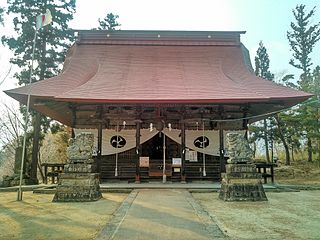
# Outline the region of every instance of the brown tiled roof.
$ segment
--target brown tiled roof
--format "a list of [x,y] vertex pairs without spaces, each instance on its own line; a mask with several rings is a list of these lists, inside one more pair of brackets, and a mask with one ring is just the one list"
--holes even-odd
[[79,34],[79,39],[70,52],[64,67],[64,72],[56,77],[35,83],[31,85],[6,91],[7,94],[20,101],[24,102],[31,86],[30,93],[33,99],[40,98],[68,102],[105,103],[174,103],[211,104],[260,102],[287,101],[287,106],[293,105],[310,97],[310,94],[281,86],[273,82],[256,77],[250,70],[244,47],[240,41],[240,34],[245,32],[192,32],[158,31],[119,31],[114,32],[96,31],[84,31]]

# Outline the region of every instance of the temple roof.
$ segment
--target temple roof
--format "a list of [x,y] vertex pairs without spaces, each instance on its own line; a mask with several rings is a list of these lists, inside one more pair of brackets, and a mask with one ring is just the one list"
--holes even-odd
[[123,104],[225,104],[269,103],[282,104],[282,108],[290,107],[310,97],[310,94],[285,87],[264,79],[255,76],[252,70],[248,52],[240,41],[240,35],[246,32],[150,31],[79,31],[78,39],[68,52],[62,73],[58,76],[22,87],[6,91],[8,95],[25,104],[29,92],[31,95],[32,107],[49,116],[57,119],[65,123],[59,109],[48,106],[41,107],[36,101],[49,100],[58,103]]

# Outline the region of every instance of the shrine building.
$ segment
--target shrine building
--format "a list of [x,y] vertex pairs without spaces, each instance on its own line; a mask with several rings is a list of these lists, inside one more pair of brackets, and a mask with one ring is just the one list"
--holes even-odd
[[151,181],[155,180],[182,181],[205,180],[216,181],[220,180],[220,175],[224,170],[228,153],[225,147],[225,134],[230,131],[242,131],[244,135],[248,124],[264,118],[270,114],[289,108],[309,98],[310,94],[285,87],[268,80],[261,79],[255,75],[250,62],[249,53],[240,40],[240,35],[246,32],[188,31],[138,31],[124,30],[118,31],[87,30],[78,32],[78,38],[67,54],[62,73],[55,77],[14,89],[5,92],[25,106],[30,93],[30,107],[51,118],[73,128],[73,134],[92,131],[95,135],[95,156],[101,180]]

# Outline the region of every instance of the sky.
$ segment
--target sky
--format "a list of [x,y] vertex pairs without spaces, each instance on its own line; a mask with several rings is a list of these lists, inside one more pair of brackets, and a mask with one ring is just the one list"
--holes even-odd
[[[292,10],[298,4],[306,4],[308,12],[316,5],[316,13],[313,19],[313,24],[320,22],[320,0],[314,0],[206,0],[162,0],[160,1],[153,0],[76,0],[76,12],[69,26],[75,29],[90,29],[98,26],[98,18],[103,18],[110,12],[119,15],[118,21],[121,25],[121,30],[171,30],[226,31],[246,31],[246,34],[241,36],[241,40],[250,52],[252,63],[259,43],[262,40],[267,49],[270,60],[270,69],[277,77],[286,74],[293,73],[298,77],[300,72],[288,64],[292,54],[286,37],[286,33],[290,28],[290,22],[294,20]],[[0,45],[0,81],[10,67],[9,60],[11,52]],[[13,88],[17,86],[16,80],[12,78],[7,78],[5,82],[0,85],[0,100],[13,101],[2,92],[3,90]],[[319,41],[311,56],[315,66],[320,64],[320,43]],[[12,33],[12,26],[7,18],[5,23],[5,27],[0,27],[0,35]],[[6,0],[0,0],[0,6],[5,6]]]

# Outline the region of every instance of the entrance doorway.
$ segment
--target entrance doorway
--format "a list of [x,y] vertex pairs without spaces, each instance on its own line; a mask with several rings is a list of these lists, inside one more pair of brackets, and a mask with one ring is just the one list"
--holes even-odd
[[149,158],[149,179],[156,179],[160,180],[163,176],[164,160],[164,152],[163,152],[165,149],[165,172],[167,177],[171,177],[172,173],[172,168],[169,160],[167,143],[168,139],[162,132],[157,133],[153,138],[146,142],[142,145],[142,156],[148,156]]
[[[163,159],[163,147],[164,149],[163,142],[165,137],[166,137],[163,133],[159,132],[159,134],[155,135],[151,140],[151,145],[149,146],[150,148],[149,158],[153,160],[154,159]],[[167,157],[167,154],[166,155]]]

